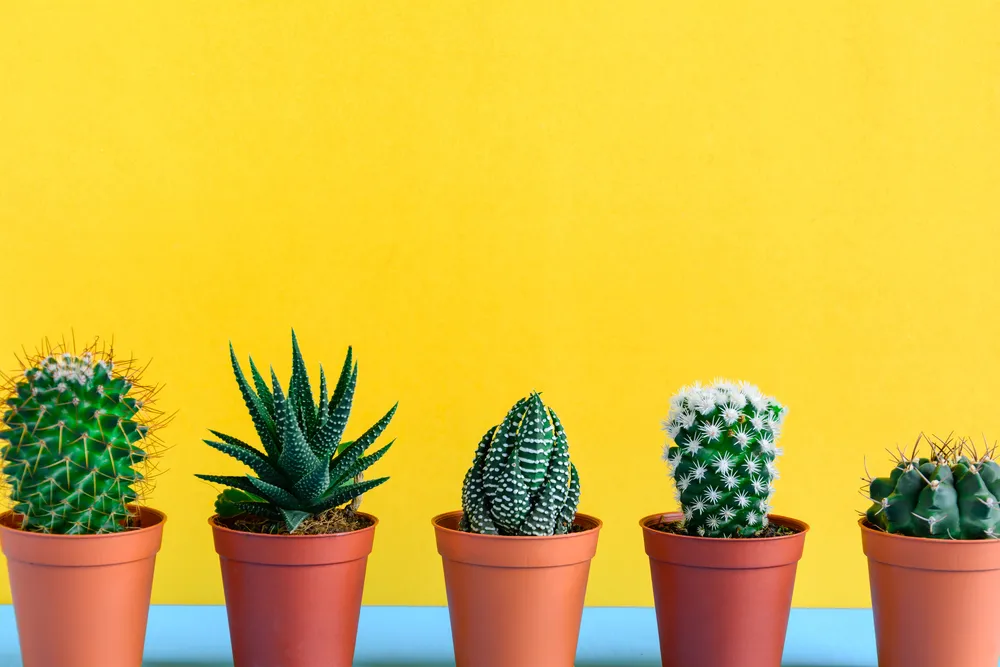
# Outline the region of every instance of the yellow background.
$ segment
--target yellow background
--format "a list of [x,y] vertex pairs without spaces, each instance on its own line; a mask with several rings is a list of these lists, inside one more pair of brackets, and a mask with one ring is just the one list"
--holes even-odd
[[364,600],[370,604],[444,604],[443,584],[429,520],[434,513],[459,507],[460,483],[480,437],[521,396],[537,388],[563,418],[583,481],[581,509],[606,521],[587,596],[592,605],[651,605],[652,599],[637,519],[675,506],[660,451],[669,398],[680,385],[721,375],[749,380],[790,406],[775,509],[812,523],[793,603],[799,606],[866,606],[870,600],[855,515],[864,456],[873,469],[887,469],[885,447],[911,443],[919,431],[999,435],[1000,312],[997,225],[1000,172],[1000,5],[986,1],[766,2],[169,1],[93,2],[6,2],[0,5],[0,241],[7,285],[0,329],[3,368],[14,366],[13,352],[51,335],[114,336],[121,352],[152,360],[146,379],[165,384],[159,407],[178,416],[162,435],[170,446],[151,503],[170,514],[155,584],[155,603],[221,603],[221,584],[207,524],[215,491],[192,474],[241,470],[200,442],[209,427],[249,438],[253,432],[228,365],[227,342],[288,378],[291,325],[297,329],[310,369],[337,368],[349,343],[361,361],[358,396],[348,435],[355,436],[398,399],[401,407],[388,435],[399,441],[375,471],[392,481],[365,497],[363,508],[381,517]]

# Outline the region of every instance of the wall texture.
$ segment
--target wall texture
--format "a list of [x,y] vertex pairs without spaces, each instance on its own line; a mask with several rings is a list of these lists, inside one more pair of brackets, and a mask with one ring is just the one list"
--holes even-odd
[[15,351],[48,336],[114,336],[119,350],[152,361],[146,378],[165,384],[159,407],[176,414],[151,503],[170,514],[155,587],[154,603],[220,603],[222,590],[207,524],[215,491],[192,474],[241,470],[199,442],[210,427],[249,438],[253,433],[228,365],[226,343],[289,376],[290,326],[296,327],[312,372],[338,366],[349,343],[360,359],[360,383],[351,436],[399,399],[394,449],[377,467],[393,480],[365,498],[364,508],[382,517],[365,594],[369,604],[443,604],[445,595],[429,517],[459,505],[460,484],[479,438],[517,398],[536,388],[561,413],[583,481],[582,509],[606,520],[587,603],[644,606],[652,603],[637,519],[675,506],[660,452],[669,397],[682,384],[723,374],[753,381],[789,406],[776,508],[813,524],[794,600],[797,606],[866,606],[869,600],[855,514],[863,465],[886,468],[885,448],[912,443],[919,431],[1000,436],[997,396],[1000,308],[996,182],[1000,179],[1000,5],[986,1],[792,2],[396,2],[93,2],[7,2],[0,5],[0,238],[8,290],[0,316],[0,365],[11,368]]

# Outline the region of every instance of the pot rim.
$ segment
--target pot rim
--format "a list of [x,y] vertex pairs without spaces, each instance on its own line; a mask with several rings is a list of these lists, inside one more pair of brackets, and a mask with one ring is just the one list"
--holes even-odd
[[727,541],[743,544],[766,543],[770,544],[778,541],[799,539],[799,537],[807,534],[811,528],[806,522],[796,518],[777,514],[767,514],[769,521],[790,528],[799,528],[796,532],[789,535],[746,538],[726,538],[703,536],[693,536],[657,531],[649,525],[655,520],[659,520],[668,517],[683,517],[682,512],[662,512],[644,516],[639,522],[640,527],[646,532],[654,533],[666,539],[677,539],[703,543]]
[[430,521],[436,530],[483,539],[508,541],[535,540],[557,540],[577,538],[583,535],[598,531],[603,527],[603,521],[595,516],[580,512],[575,513],[574,523],[580,518],[586,519],[595,525],[582,531],[557,535],[527,536],[523,535],[513,536],[470,533],[446,527],[440,524],[444,519],[462,515],[464,510],[453,510],[436,515]]
[[134,535],[161,529],[167,520],[167,515],[162,511],[149,506],[131,504],[127,506],[141,513],[148,513],[155,521],[151,524],[134,529],[111,533],[87,534],[74,534],[76,535],[46,533],[22,530],[9,525],[9,518],[16,516],[22,516],[13,510],[8,510],[0,514],[0,531],[5,531],[13,534],[30,536],[34,539],[83,541],[88,540],[108,539],[128,535]]
[[280,540],[297,539],[301,540],[312,539],[325,539],[362,534],[367,531],[374,531],[380,521],[377,516],[364,512],[354,512],[357,514],[368,518],[372,521],[371,525],[352,531],[337,533],[303,535],[297,534],[282,534],[256,533],[234,530],[219,524],[216,520],[221,517],[217,514],[211,515],[208,519],[208,523],[212,529],[225,533],[240,536],[248,536],[256,538]]

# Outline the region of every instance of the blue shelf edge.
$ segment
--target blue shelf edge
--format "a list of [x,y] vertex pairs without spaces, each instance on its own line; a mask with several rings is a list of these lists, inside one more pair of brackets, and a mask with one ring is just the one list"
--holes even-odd
[[[447,607],[366,606],[362,610],[355,660],[357,667],[407,665],[434,667],[454,664]],[[795,608],[790,618],[783,663],[790,667],[875,667],[877,663],[871,609]],[[150,667],[225,667],[232,664],[225,610],[222,606],[154,605],[150,611],[146,645],[146,664]],[[652,608],[612,607],[588,607],[583,616],[577,663],[582,666],[651,667],[660,665],[655,616]],[[16,629],[12,606],[0,606],[0,667],[19,666]]]

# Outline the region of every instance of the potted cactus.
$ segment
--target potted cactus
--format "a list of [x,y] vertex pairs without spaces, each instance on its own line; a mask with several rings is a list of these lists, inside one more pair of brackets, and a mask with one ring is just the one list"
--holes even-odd
[[808,525],[800,521],[770,513],[774,481],[778,476],[776,461],[781,452],[777,442],[787,409],[751,384],[717,380],[710,386],[683,387],[672,399],[670,413],[663,425],[672,442],[663,451],[674,481],[681,512],[650,515],[640,521],[650,566],[663,667],[780,667],[797,565],[801,557]]
[[[21,362],[22,369],[7,381],[3,416],[3,469],[14,508],[0,516],[0,545],[6,557],[23,667],[141,667],[156,554],[159,550],[165,515],[141,504],[141,492],[148,491],[148,467],[158,441],[153,433],[165,423],[153,406],[155,388],[143,386],[133,364],[113,361],[113,352],[96,341],[79,353],[50,346]],[[94,619],[113,619],[113,636],[95,630]]]
[[[1000,592],[1000,466],[993,459],[995,447],[986,447],[980,454],[970,440],[919,436],[909,456],[899,449],[888,477],[865,478],[866,495],[873,503],[859,520],[864,551],[867,555],[879,667],[938,667],[945,664],[966,667],[995,667],[1000,659],[1000,623],[994,606]],[[914,627],[919,614],[929,608],[947,627],[946,631],[920,633],[920,641],[914,641]],[[921,440],[927,442],[927,456],[918,456]]]
[[573,667],[591,559],[595,556],[601,521],[576,511],[580,495],[580,478],[570,459],[566,433],[555,412],[544,404],[538,392],[516,402],[501,423],[489,429],[478,445],[473,462],[464,479],[461,500],[463,509],[433,517],[438,550],[442,558],[457,667],[509,667],[516,664]]
[[386,482],[388,476],[365,481],[362,474],[388,451],[393,442],[365,455],[393,418],[396,406],[354,441],[342,441],[352,405],[357,381],[357,367],[350,347],[331,397],[324,372],[321,366],[318,402],[313,395],[304,360],[292,331],[292,374],[286,394],[272,368],[268,384],[250,358],[250,369],[255,389],[250,386],[230,345],[231,366],[262,445],[260,450],[232,436],[211,430],[216,439],[205,443],[247,465],[255,473],[238,476],[198,475],[201,479],[230,487],[219,493],[210,523],[220,560],[235,667],[279,666],[284,667],[350,667],[353,659],[368,556],[372,549],[377,517],[358,511],[362,494]]

